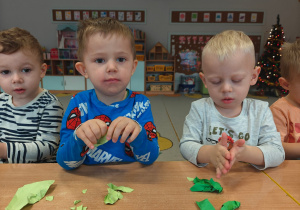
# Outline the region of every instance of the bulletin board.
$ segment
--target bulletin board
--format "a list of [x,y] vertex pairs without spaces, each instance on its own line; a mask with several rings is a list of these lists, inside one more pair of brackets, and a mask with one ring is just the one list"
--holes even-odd
[[53,21],[55,22],[59,21],[68,22],[77,21],[92,18],[105,17],[109,17],[114,18],[122,22],[141,23],[145,23],[145,10],[130,10],[132,11],[124,10],[82,10],[60,9],[53,9],[52,12]]
[[[183,34],[185,35],[171,35],[170,42],[170,49],[171,55],[176,57],[175,58],[176,67],[175,71],[181,73],[188,75],[200,72],[201,68],[201,61],[202,51],[205,45],[214,35],[189,35]],[[261,40],[261,35],[249,35],[249,36],[253,42],[255,50],[255,54],[256,60],[258,59],[260,50]]]
[[264,20],[264,12],[256,11],[172,11],[171,14],[171,23],[237,23],[258,24],[262,24]]

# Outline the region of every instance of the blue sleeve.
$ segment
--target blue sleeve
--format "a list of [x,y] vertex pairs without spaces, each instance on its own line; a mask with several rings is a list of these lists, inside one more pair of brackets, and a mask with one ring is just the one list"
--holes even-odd
[[159,154],[159,145],[158,145],[156,129],[153,119],[153,115],[152,114],[150,101],[144,96],[142,97],[146,98],[143,101],[144,105],[142,109],[137,113],[137,117],[133,119],[136,120],[142,128],[141,131],[137,137],[134,141],[130,143],[130,145],[134,154],[134,158],[139,162],[146,165],[150,165],[151,164],[158,158]]
[[63,118],[62,123],[60,134],[60,139],[61,139],[59,148],[57,152],[57,161],[59,165],[65,169],[70,170],[79,167],[84,161],[86,156],[85,155],[88,150],[87,146],[85,144],[81,139],[77,139],[75,133],[76,129],[81,123],[81,111],[80,111],[82,104],[79,103],[75,95],[70,101],[70,102]]

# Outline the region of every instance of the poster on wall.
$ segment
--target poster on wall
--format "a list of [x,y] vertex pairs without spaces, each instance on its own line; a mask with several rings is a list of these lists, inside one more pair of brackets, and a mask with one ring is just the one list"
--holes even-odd
[[54,22],[60,21],[67,22],[83,20],[90,18],[106,17],[110,17],[118,20],[121,22],[141,23],[145,23],[145,10],[133,10],[129,11],[115,10],[86,10],[88,9],[82,10],[60,9],[53,9],[52,12],[52,17]]
[[264,12],[256,11],[171,11],[171,23],[210,23],[232,23],[259,24],[257,23],[262,24],[264,21]]
[[[189,35],[184,35],[171,35],[170,39],[171,55],[175,57],[176,69],[175,71],[181,73],[188,75],[200,72],[201,68],[201,58],[203,49],[206,44],[214,35],[200,35],[202,34],[197,35],[193,34]],[[260,35],[249,35],[249,36],[253,42],[255,49],[255,55],[257,60],[260,51],[261,37]]]

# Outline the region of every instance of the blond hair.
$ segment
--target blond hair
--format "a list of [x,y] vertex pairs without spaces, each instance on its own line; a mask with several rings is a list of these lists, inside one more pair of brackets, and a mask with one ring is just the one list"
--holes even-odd
[[22,50],[30,52],[35,55],[36,55],[40,62],[42,63],[44,62],[43,55],[43,50],[37,39],[27,31],[23,29],[16,27],[6,30],[0,31],[0,53],[7,54],[12,54],[18,51],[18,50]]
[[114,34],[122,36],[129,39],[131,44],[132,52],[134,60],[136,58],[135,41],[132,32],[129,27],[123,24],[115,19],[107,17],[105,18],[89,19],[81,21],[80,20],[77,33],[78,45],[77,57],[82,61],[83,59],[83,54],[85,51],[88,38],[96,33],[99,33],[105,37],[109,35],[114,35]]
[[[246,34],[241,31],[230,30],[226,30],[212,37],[205,46],[202,52],[202,60],[208,54],[212,54],[218,57],[219,60],[222,61],[229,57],[233,54],[240,50],[245,53],[249,53],[253,58],[255,57],[254,50],[254,46],[252,41]],[[254,61],[255,63],[255,58]]]
[[300,40],[298,40],[293,43],[284,43],[282,47],[281,53],[280,66],[281,72],[281,76],[287,79],[291,79],[293,75],[292,76],[293,73],[300,74]]

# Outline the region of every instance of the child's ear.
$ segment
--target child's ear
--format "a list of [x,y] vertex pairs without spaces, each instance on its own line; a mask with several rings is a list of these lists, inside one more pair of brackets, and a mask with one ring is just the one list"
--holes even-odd
[[289,90],[289,84],[288,80],[283,77],[281,77],[277,80],[279,80],[280,86],[286,90]]
[[83,76],[87,79],[88,79],[88,74],[87,74],[85,66],[83,62],[77,62],[75,65],[76,70]]
[[45,63],[43,63],[41,67],[41,72],[40,77],[41,79],[44,78],[45,75],[47,70],[47,64]]
[[251,78],[250,85],[255,85],[258,79],[258,77],[261,71],[261,68],[257,66],[253,69],[253,70]]
[[202,81],[206,88],[207,88],[205,77],[205,75],[201,72],[200,71],[199,75]]
[[132,72],[131,70],[131,77],[133,75],[136,69],[138,62],[138,60],[134,60]]

